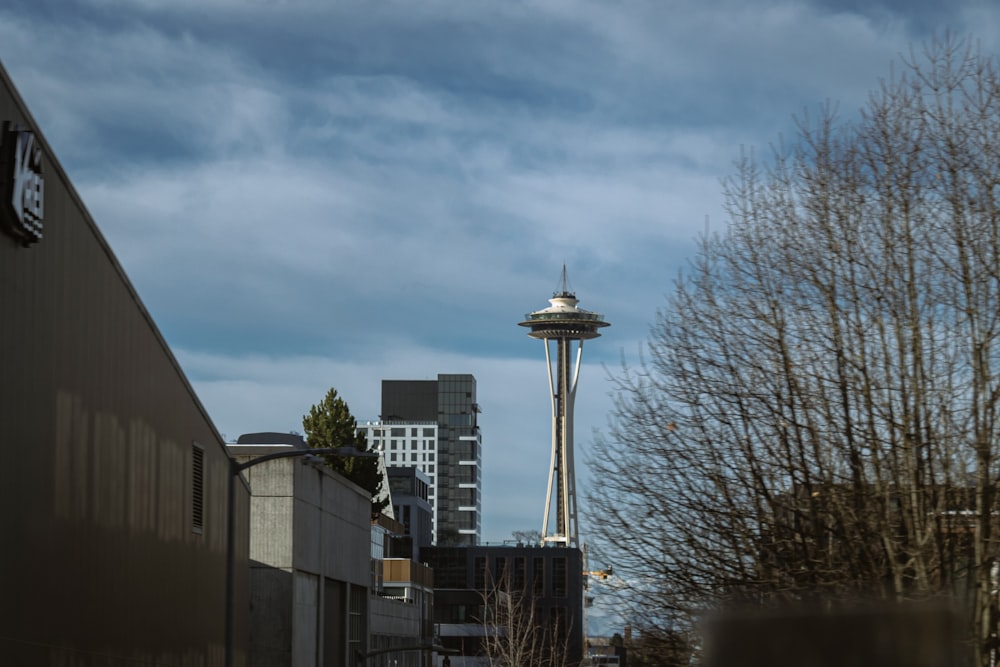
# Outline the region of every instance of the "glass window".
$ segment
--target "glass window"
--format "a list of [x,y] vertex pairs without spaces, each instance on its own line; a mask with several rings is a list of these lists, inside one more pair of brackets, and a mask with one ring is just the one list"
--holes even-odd
[[509,575],[508,570],[507,557],[496,557],[495,560],[494,570],[492,574],[494,584],[499,588],[503,590],[507,590],[508,579]]
[[384,597],[399,599],[405,599],[406,588],[402,586],[384,586],[383,591]]
[[513,578],[512,582],[514,591],[524,591],[525,587],[526,571],[525,564],[527,560],[523,557],[514,557]]
[[558,557],[553,559],[552,564],[552,593],[554,597],[565,597],[567,593],[567,559],[564,557]]
[[474,588],[478,590],[485,590],[486,586],[486,557],[476,557],[474,561]]

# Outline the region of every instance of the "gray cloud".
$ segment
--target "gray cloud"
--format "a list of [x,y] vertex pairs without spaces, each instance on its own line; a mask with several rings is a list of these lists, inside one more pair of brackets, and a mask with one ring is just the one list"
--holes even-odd
[[927,3],[826,1],[624,2],[550,0],[534,2],[247,2],[243,0],[93,0],[77,3],[13,0],[0,9],[0,56],[222,432],[299,429],[302,413],[335,385],[360,418],[376,417],[381,378],[435,377],[438,372],[472,372],[480,380],[486,466],[486,536],[496,540],[540,522],[548,454],[548,401],[542,349],[515,325],[525,312],[543,307],[565,261],[584,307],[606,313],[613,326],[587,348],[577,431],[582,450],[610,407],[602,365],[636,357],[650,322],[700,232],[725,226],[719,184],[742,147],[767,153],[769,144],[793,133],[793,116],[830,98],[849,119],[899,55],[948,24],[958,35],[975,29],[988,49],[996,44],[1000,11],[986,2]]

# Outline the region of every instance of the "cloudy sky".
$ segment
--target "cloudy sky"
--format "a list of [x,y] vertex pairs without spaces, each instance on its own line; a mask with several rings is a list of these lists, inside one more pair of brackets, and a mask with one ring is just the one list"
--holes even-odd
[[613,325],[587,349],[578,402],[578,459],[582,468],[595,429],[603,428],[611,403],[607,376],[624,358],[635,361],[657,310],[701,232],[725,228],[719,185],[742,148],[761,151],[794,131],[794,115],[830,99],[850,118],[896,59],[944,29],[979,39],[986,51],[998,48],[1000,8],[991,0],[494,0],[344,1],[317,0],[5,0],[0,7],[0,57],[222,433],[301,430],[301,416],[333,385],[361,420],[378,418],[381,379],[434,379],[438,373],[472,373],[477,377],[484,445],[484,538],[499,542],[518,529],[540,529],[549,454],[549,407],[543,348],[516,325],[526,312],[546,306],[565,262],[582,307],[604,313]]

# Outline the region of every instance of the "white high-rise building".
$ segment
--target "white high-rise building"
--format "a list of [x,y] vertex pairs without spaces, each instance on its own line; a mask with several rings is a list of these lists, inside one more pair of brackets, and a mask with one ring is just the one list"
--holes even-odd
[[424,472],[430,481],[428,488],[428,500],[432,508],[432,522],[435,544],[437,532],[437,496],[438,462],[437,458],[438,438],[438,423],[431,421],[369,421],[359,426],[366,434],[369,449],[379,451],[383,454],[383,460],[387,467],[409,467],[416,468]]
[[476,380],[471,374],[439,374],[436,380],[382,380],[382,413],[379,421],[360,425],[367,433],[370,446],[379,447],[384,451],[386,466],[418,467],[431,481],[428,499],[433,509],[434,545],[476,545],[480,543],[482,528],[482,438],[478,423],[481,410],[476,398]]

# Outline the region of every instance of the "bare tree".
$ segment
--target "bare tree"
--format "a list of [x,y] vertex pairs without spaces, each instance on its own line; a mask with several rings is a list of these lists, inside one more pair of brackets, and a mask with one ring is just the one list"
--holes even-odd
[[542,534],[540,530],[534,529],[529,529],[527,530],[516,530],[512,531],[512,536],[519,544],[536,545],[542,545]]
[[547,610],[540,607],[536,598],[528,588],[520,590],[510,586],[510,578],[502,572],[483,593],[484,625],[483,649],[492,667],[568,667],[570,628],[565,614],[556,613],[561,609]]
[[765,161],[743,154],[724,190],[731,222],[725,233],[706,238],[657,317],[641,363],[616,375],[617,399],[607,434],[599,438],[588,502],[592,528],[628,584],[624,600],[641,632],[667,637],[687,631],[701,614],[719,604],[819,600],[828,605],[861,597],[898,601],[936,597],[955,599],[969,612],[969,632],[979,664],[988,664],[996,636],[996,449],[1000,395],[1000,77],[995,59],[984,56],[969,42],[947,37],[929,45],[881,83],[855,120],[840,122],[832,104],[801,120],[795,141]]

